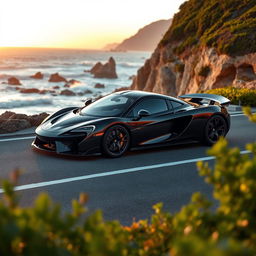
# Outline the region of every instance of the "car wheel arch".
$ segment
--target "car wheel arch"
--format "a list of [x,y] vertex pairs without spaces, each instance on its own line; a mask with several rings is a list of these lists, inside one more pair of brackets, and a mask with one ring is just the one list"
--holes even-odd
[[225,121],[228,128],[229,126],[229,125],[226,117],[223,113],[219,112],[220,113],[215,113],[210,117],[217,116],[221,116]]
[[224,120],[226,127],[226,129],[224,137],[225,137],[228,132],[228,123],[226,117],[221,113],[214,113],[214,114],[210,116],[207,120],[205,124],[204,128],[203,132],[204,130],[203,136],[201,138],[201,142],[205,145],[213,145],[213,143],[209,143],[209,141],[207,141],[205,133],[206,131],[207,125],[208,125],[210,120],[215,117],[220,117]]
[[130,141],[129,146],[127,150],[129,150],[131,148],[132,142],[132,134],[130,128],[126,125],[122,123],[117,123],[119,122],[112,124],[108,126],[108,127],[104,129],[103,134],[101,137],[101,148],[102,148],[104,137],[104,136],[108,130],[115,126],[121,126],[125,128],[128,132],[130,137]]

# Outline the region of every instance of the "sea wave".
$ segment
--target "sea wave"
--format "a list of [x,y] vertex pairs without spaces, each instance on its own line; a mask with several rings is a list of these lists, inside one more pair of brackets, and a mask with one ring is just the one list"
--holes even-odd
[[[80,102],[80,100],[93,95],[99,94],[104,95],[113,91],[117,88],[126,86],[130,86],[131,82],[128,78],[136,73],[137,69],[142,66],[145,59],[149,57],[149,54],[128,52],[123,53],[91,51],[48,49],[13,49],[5,52],[0,58],[0,113],[8,109],[31,114],[40,111],[54,111],[67,105],[72,105],[76,101]],[[118,79],[104,79],[94,78],[92,74],[83,71],[90,70],[99,60],[102,64],[106,63],[110,55],[115,59],[118,77]],[[60,95],[62,90],[66,89],[63,83],[48,83],[50,75],[57,72],[68,80],[75,79],[82,83],[67,89],[77,94],[82,93],[87,90],[92,91],[92,94],[81,96],[68,97],[64,95]],[[7,84],[8,80],[11,76],[15,76],[22,84],[21,88],[37,88],[41,90],[50,90],[55,86],[60,86],[56,90],[56,98],[48,93],[44,95],[38,94],[23,94],[13,86]],[[41,80],[37,80],[29,77],[40,71],[45,77]],[[98,89],[93,87],[97,83],[103,83],[106,88]]]
[[16,64],[12,65],[0,65],[0,69],[3,70],[14,70],[25,69],[28,67],[20,65],[14,65]]
[[28,65],[28,63],[24,64],[18,63],[20,64],[3,65],[0,64],[0,70],[19,70],[32,68],[35,69],[41,69],[52,68],[56,68],[56,65],[46,64],[29,63]]
[[19,108],[31,106],[49,105],[53,104],[52,103],[52,100],[47,98],[45,99],[29,99],[23,100],[5,101],[1,101],[0,104],[0,109],[6,109]]
[[128,62],[123,62],[121,63],[117,63],[117,65],[125,68],[137,68],[142,66],[143,64],[142,63]]
[[84,66],[88,66],[89,67],[93,66],[98,62],[94,61],[83,61],[81,64]]
[[33,74],[27,75],[18,75],[8,74],[2,73],[4,74],[0,74],[0,80],[6,80],[11,77],[15,77],[20,80],[31,80],[30,76]]
[[44,68],[42,69],[47,68],[56,68],[56,65],[45,64],[42,64],[38,65],[34,65],[30,67],[37,68]]
[[80,63],[74,62],[63,62],[58,65],[67,66],[75,66],[80,65]]
[[0,79],[7,79],[12,75],[9,74],[0,74]]
[[41,56],[37,57],[20,56],[16,56],[16,57],[9,58],[19,62],[40,62],[44,60],[45,58]]

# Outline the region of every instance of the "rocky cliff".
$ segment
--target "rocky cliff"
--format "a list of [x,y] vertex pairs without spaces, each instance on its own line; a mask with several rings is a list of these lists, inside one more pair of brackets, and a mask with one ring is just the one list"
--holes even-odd
[[255,0],[246,0],[242,1],[238,0],[229,1],[211,0],[191,0],[186,2],[180,7],[180,11],[174,17],[172,25],[156,48],[150,59],[146,60],[144,66],[138,70],[137,76],[133,79],[132,89],[144,90],[176,96],[181,94],[198,92],[198,91],[228,86],[256,88],[256,22],[256,4]]
[[117,51],[130,51],[128,50],[135,51],[153,51],[156,47],[158,43],[166,32],[169,27],[171,23],[171,19],[167,20],[160,20],[152,23],[142,28],[134,35],[129,38],[126,39],[113,49]]

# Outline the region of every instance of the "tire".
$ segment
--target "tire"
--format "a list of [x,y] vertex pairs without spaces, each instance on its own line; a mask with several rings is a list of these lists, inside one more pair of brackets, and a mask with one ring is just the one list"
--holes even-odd
[[127,129],[124,127],[120,125],[117,125],[110,127],[105,133],[103,137],[102,144],[102,152],[105,156],[113,158],[116,158],[121,156],[128,150],[130,143],[130,135]]
[[227,124],[225,120],[222,116],[218,115],[213,115],[215,116],[210,117],[206,124],[204,131],[203,143],[210,146],[216,143],[221,136],[224,137],[227,133]]

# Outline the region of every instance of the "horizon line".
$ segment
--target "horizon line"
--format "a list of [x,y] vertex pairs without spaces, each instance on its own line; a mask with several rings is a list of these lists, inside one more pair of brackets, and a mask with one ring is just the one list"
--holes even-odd
[[[90,51],[107,52],[113,52],[110,50],[105,50],[102,48],[95,49],[85,48],[74,48],[56,47],[52,47],[28,46],[0,46],[0,50],[3,49],[35,49],[40,49],[57,50],[79,50]],[[154,52],[152,51],[147,50],[149,51],[143,50],[145,51],[137,50],[127,50],[125,52]],[[116,51],[118,52],[122,52],[124,51]]]
[[78,48],[62,47],[57,47],[51,46],[53,47],[43,46],[0,46],[0,50],[2,48],[24,48],[29,49],[27,48],[38,49],[55,49],[72,50],[89,50],[93,51],[91,50],[99,51],[103,50],[104,52],[104,49],[102,48]]

